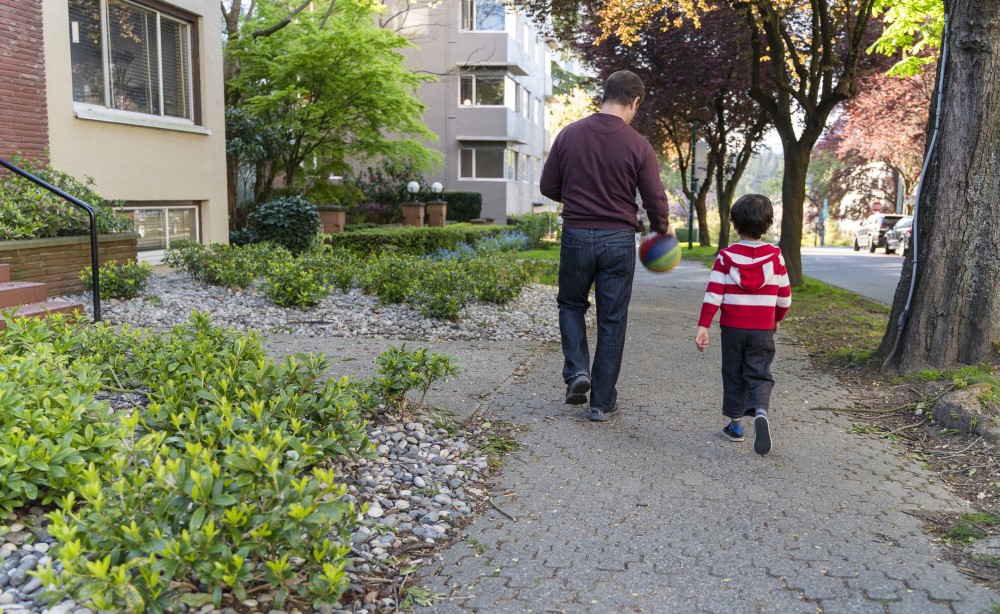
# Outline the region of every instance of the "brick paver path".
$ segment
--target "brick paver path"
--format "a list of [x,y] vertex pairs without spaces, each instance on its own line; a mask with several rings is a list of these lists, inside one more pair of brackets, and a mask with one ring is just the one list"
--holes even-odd
[[432,608],[436,612],[913,612],[987,612],[1000,596],[974,584],[951,564],[942,561],[932,538],[908,510],[961,510],[963,505],[888,441],[848,433],[849,419],[809,408],[850,403],[835,379],[813,370],[801,349],[779,336],[772,414],[774,451],[763,459],[752,452],[752,426],[747,441],[737,445],[721,438],[720,385],[717,327],[705,354],[695,351],[692,335],[708,272],[702,265],[684,263],[675,271],[662,277],[638,270],[630,318],[626,360],[620,386],[621,415],[604,424],[588,423],[580,409],[562,404],[561,355],[557,346],[536,349],[512,378],[499,388],[482,409],[487,420],[506,419],[527,427],[520,437],[524,449],[509,457],[493,491],[493,501],[516,521],[488,508],[421,578],[422,584],[443,595]]

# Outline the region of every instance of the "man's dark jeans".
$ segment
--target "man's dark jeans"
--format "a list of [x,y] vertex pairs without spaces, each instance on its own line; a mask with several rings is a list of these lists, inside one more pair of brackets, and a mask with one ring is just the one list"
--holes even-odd
[[770,372],[770,367],[775,355],[774,330],[756,330],[722,326],[721,331],[722,372],[724,393],[723,400],[723,414],[730,418],[739,418],[746,414],[752,415],[756,409],[768,409],[774,381]]
[[[579,374],[590,374],[592,382],[590,406],[603,411],[612,411],[617,400],[616,384],[620,373],[626,334],[628,309],[631,297],[636,257],[634,231],[566,229],[562,233],[558,292],[559,320],[564,358],[563,378],[568,383]],[[595,285],[597,316],[597,342],[593,365],[591,369],[586,329],[585,314],[590,305],[588,298],[591,286]]]

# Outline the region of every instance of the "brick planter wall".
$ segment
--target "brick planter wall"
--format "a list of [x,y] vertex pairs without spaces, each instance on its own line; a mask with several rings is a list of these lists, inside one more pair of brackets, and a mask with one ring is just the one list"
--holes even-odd
[[[90,240],[89,236],[83,236],[0,242],[0,263],[9,264],[11,281],[29,281],[46,283],[49,297],[79,293],[88,288],[79,278],[80,270],[91,267]],[[129,259],[136,259],[136,244],[139,234],[128,233],[99,236],[99,257],[101,265],[112,260],[121,263]]]
[[0,0],[0,102],[0,156],[7,158],[18,152],[29,158],[45,160],[48,141],[45,74],[42,23],[42,0]]

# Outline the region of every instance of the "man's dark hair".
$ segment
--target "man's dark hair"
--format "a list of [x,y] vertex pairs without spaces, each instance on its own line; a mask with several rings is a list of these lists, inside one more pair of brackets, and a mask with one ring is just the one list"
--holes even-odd
[[611,74],[606,81],[602,98],[602,103],[616,103],[624,105],[628,105],[638,97],[641,104],[644,94],[644,85],[641,79],[633,72],[626,70],[622,70]]
[[758,240],[771,226],[773,222],[773,207],[771,201],[765,196],[758,194],[747,194],[738,199],[731,207],[730,216],[732,224],[738,234]]

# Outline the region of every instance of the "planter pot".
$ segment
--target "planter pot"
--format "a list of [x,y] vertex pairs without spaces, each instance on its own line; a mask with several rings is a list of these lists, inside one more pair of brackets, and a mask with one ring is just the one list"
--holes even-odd
[[325,206],[323,207],[316,207],[319,213],[321,224],[321,232],[325,234],[331,234],[343,232],[346,221],[346,208],[337,206]]
[[[10,264],[11,281],[25,281],[46,283],[49,296],[76,294],[88,289],[79,278],[80,270],[91,267],[90,235],[81,236],[11,241],[0,241],[0,263]],[[130,259],[135,260],[137,256],[136,243],[140,235],[133,233],[99,235],[99,264],[113,261],[121,264]]]
[[403,224],[407,226],[413,226],[422,227],[424,219],[425,207],[423,203],[412,202],[403,204]]
[[426,203],[426,209],[428,220],[428,226],[433,227],[445,227],[446,221],[447,206],[445,202],[441,201],[430,201]]

